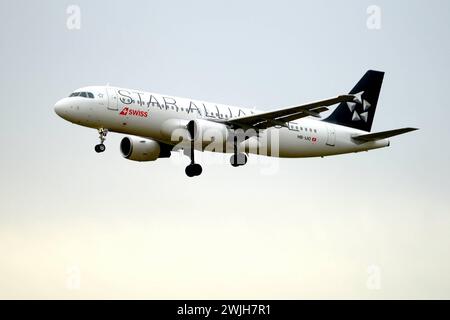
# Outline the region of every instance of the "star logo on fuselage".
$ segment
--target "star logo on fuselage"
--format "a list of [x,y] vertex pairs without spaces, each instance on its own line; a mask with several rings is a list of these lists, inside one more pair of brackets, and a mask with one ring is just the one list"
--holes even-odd
[[[362,97],[364,93],[364,91],[362,91],[354,95],[354,97],[353,102],[347,102],[347,105],[349,109],[352,114],[352,121],[358,121],[362,120],[365,122],[369,121],[368,120],[368,110],[371,106],[371,104],[366,100]],[[358,105],[362,105],[362,112],[358,113],[357,108],[356,108]]]

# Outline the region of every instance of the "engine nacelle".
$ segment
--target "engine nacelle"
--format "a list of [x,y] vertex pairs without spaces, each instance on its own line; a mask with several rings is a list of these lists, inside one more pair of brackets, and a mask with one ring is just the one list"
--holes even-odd
[[160,132],[163,139],[172,141],[173,143],[177,143],[183,141],[189,141],[190,137],[188,131],[186,130],[189,120],[179,119],[168,119],[162,123]]
[[227,126],[223,124],[215,122],[202,119],[197,119],[189,121],[187,128],[189,132],[194,134],[194,140],[198,141],[202,141],[202,145],[205,146],[212,142],[225,144],[228,140],[230,136],[230,132]]
[[156,141],[149,139],[137,137],[124,137],[120,144],[120,149],[123,156],[127,159],[137,161],[153,161],[159,158],[161,154],[161,145]]
[[[193,136],[196,143],[196,148],[200,147],[199,143],[201,142],[202,150],[208,146],[214,149],[223,148],[230,137],[230,132],[227,126],[224,124],[202,119],[187,120],[177,119],[169,119],[164,122],[161,127],[161,136],[165,139],[170,140],[175,144],[190,148],[191,137]],[[214,146],[211,146],[213,142]]]

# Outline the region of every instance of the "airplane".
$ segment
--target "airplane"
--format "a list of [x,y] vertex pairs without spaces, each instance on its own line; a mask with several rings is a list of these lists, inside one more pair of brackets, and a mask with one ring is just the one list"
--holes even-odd
[[[56,103],[54,109],[57,115],[75,124],[96,129],[99,134],[100,143],[95,146],[95,151],[99,153],[104,152],[106,148],[104,142],[109,131],[131,135],[121,139],[120,149],[124,158],[136,161],[154,161],[160,158],[170,158],[171,151],[182,150],[190,159],[190,163],[185,169],[186,175],[190,177],[199,176],[202,172],[202,166],[195,162],[194,150],[231,153],[230,162],[232,166],[237,167],[245,165],[250,154],[256,154],[274,157],[287,158],[320,157],[365,151],[390,146],[388,138],[416,130],[410,127],[372,133],[371,129],[385,72],[368,70],[349,93],[314,102],[266,111],[194,100],[136,90],[108,86],[89,86],[78,89]],[[325,119],[320,115],[336,103],[337,107]]]

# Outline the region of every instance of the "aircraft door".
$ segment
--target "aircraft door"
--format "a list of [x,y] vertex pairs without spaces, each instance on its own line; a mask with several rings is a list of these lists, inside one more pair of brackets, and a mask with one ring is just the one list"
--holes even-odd
[[327,139],[326,144],[330,146],[335,146],[335,138],[336,140],[335,130],[334,126],[330,125],[327,125]]
[[118,99],[116,90],[112,88],[108,87],[107,86],[108,104],[108,109],[111,110],[118,110]]

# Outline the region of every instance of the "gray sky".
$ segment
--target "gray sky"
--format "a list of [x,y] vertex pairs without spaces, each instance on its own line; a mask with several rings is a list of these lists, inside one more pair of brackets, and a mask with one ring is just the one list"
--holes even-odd
[[[450,209],[448,100],[450,57],[450,3],[446,1],[126,1],[4,1],[0,1],[0,80],[3,111],[0,140],[3,150],[0,160],[0,298],[395,298],[450,298]],[[180,156],[151,163],[133,163],[122,158],[119,151],[120,135],[108,135],[106,154],[95,154],[96,131],[75,126],[57,117],[52,108],[55,102],[80,86],[109,84],[228,104],[269,109],[347,93],[368,68],[387,72],[373,126],[374,131],[413,126],[421,130],[391,140],[391,147],[364,153],[313,159],[253,159],[244,168],[232,168],[222,155],[199,157],[205,173],[195,180],[185,177],[184,168],[189,159]],[[77,5],[81,11],[81,29],[72,31],[66,27],[68,5]],[[375,3],[381,10],[380,30],[367,28],[367,8]]]

